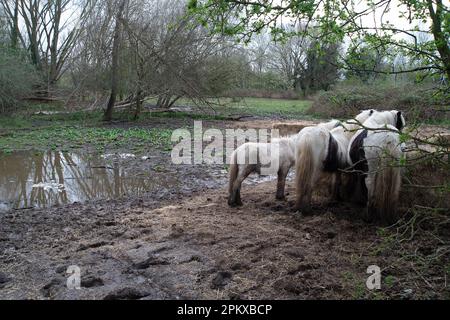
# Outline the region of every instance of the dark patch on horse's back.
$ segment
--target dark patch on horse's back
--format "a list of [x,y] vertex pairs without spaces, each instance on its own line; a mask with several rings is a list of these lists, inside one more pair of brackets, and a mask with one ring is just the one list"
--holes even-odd
[[332,134],[329,134],[329,142],[327,154],[326,158],[323,163],[324,167],[324,171],[327,171],[332,172],[337,171],[339,166],[338,157],[338,146],[337,141],[333,138]]
[[399,112],[398,110],[396,117],[396,127],[400,132],[403,128],[402,115],[400,110]]
[[[359,133],[353,141],[350,147],[350,151],[349,153],[351,160],[355,167],[355,168],[360,166],[359,165],[363,162],[365,162],[365,166],[367,167],[367,161],[365,157],[365,153],[363,147],[363,142],[364,140],[367,136],[368,132],[367,130],[363,130],[363,131]],[[368,171],[368,167],[367,169],[362,171],[366,172]]]
[[349,153],[351,160],[353,164],[352,170],[357,171],[351,174],[352,178],[351,187],[353,195],[352,194],[353,201],[360,203],[366,203],[368,190],[365,184],[365,176],[369,169],[368,164],[363,146],[364,140],[367,137],[368,131],[364,130],[358,134],[351,144]]

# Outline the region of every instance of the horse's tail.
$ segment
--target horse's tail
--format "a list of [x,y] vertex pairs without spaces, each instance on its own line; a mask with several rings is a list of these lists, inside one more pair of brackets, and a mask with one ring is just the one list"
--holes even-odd
[[237,159],[237,153],[238,152],[234,151],[231,156],[230,162],[229,173],[229,194],[231,195],[233,191],[233,186],[238,176],[239,166],[238,168]]
[[305,195],[311,190],[312,186],[313,175],[315,170],[314,165],[314,159],[313,146],[310,139],[306,135],[301,137],[296,147],[296,152],[295,156],[296,160],[295,164],[296,170],[296,179],[295,179],[297,199],[296,207],[300,209],[302,207],[308,207],[310,203],[303,203]]
[[[369,219],[377,219],[386,224],[391,224],[397,221],[397,208],[399,195],[401,184],[401,168],[392,164],[392,160],[391,157],[381,154],[378,168],[369,168],[369,172],[376,170],[373,181],[373,194],[369,196],[368,211]],[[398,143],[389,153],[398,159],[401,155],[401,150]]]

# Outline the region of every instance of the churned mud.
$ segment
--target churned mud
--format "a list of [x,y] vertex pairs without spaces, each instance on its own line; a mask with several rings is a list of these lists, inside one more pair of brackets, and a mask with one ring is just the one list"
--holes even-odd
[[[361,208],[344,203],[330,203],[326,193],[320,192],[314,198],[313,215],[305,216],[292,210],[295,192],[291,180],[287,186],[287,200],[275,201],[275,181],[266,181],[256,184],[257,177],[243,186],[242,197],[244,206],[231,209],[226,203],[226,171],[212,174],[199,167],[198,175],[179,173],[178,187],[156,190],[140,195],[131,195],[117,199],[89,201],[45,208],[9,210],[0,215],[0,299],[356,299],[362,298],[379,299],[450,299],[450,290],[447,283],[450,275],[449,225],[431,226],[404,223],[390,228],[383,228],[360,221]],[[381,290],[370,290],[366,287],[367,269],[371,264],[381,268]],[[79,266],[81,273],[81,289],[68,289],[67,284],[69,266]],[[211,186],[204,183],[188,183],[195,175],[199,181],[214,181]],[[173,174],[169,166],[162,169],[166,175]]]
[[[275,299],[388,298],[449,298],[449,290],[446,284],[447,266],[438,259],[429,263],[426,269],[420,269],[423,257],[434,252],[440,241],[448,241],[449,233],[443,240],[417,236],[414,240],[391,246],[376,226],[366,224],[358,219],[359,209],[342,204],[338,205],[326,204],[326,198],[316,197],[315,215],[303,216],[291,210],[293,190],[288,186],[288,200],[280,202],[273,200],[275,182],[267,182],[254,186],[247,185],[243,193],[244,206],[237,209],[228,207],[225,200],[225,190],[220,189],[182,199],[175,197],[166,201],[141,201],[137,199],[120,202],[114,201],[70,205],[53,209],[15,211],[1,216],[2,236],[0,240],[2,276],[0,299],[176,299],[184,298],[193,299],[254,299],[271,298]],[[381,290],[370,291],[366,289],[367,267],[374,264],[380,266],[383,277]],[[73,264],[81,268],[81,289],[68,289],[66,269]]]

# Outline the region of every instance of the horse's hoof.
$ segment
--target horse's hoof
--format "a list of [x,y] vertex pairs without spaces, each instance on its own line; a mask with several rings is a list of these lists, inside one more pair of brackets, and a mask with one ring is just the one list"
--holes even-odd
[[327,204],[329,206],[334,206],[338,205],[339,201],[340,200],[334,199],[330,200],[329,200]]
[[241,202],[228,202],[228,205],[231,207],[238,207],[243,206],[243,203]]
[[235,202],[228,201],[228,205],[231,207],[236,207],[237,205],[237,203]]
[[312,209],[310,207],[300,206],[294,206],[293,210],[295,211],[293,212],[297,212],[301,213],[301,214],[306,216],[307,215],[311,215],[312,213]]
[[300,207],[294,206],[292,209],[293,212],[296,213],[301,213],[302,211]]

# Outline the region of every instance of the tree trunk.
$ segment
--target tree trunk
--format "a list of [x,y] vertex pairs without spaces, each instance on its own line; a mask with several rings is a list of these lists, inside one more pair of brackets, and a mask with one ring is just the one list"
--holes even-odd
[[[39,10],[38,3],[34,2],[29,2],[29,8],[27,9],[26,5],[24,0],[22,0],[21,3],[22,16],[24,17],[24,21],[26,26],[29,37],[29,45],[32,63],[36,66],[39,71],[43,70],[42,69],[41,60],[39,50],[39,42],[38,38],[39,30],[38,32],[39,24],[38,26]],[[29,16],[26,14],[28,9]]]
[[139,87],[136,94],[136,105],[135,109],[134,118],[135,120],[138,119],[141,112],[142,106],[142,91]]
[[58,70],[57,66],[58,62],[58,43],[60,32],[60,22],[62,11],[62,7],[61,0],[56,0],[53,5],[54,9],[53,33],[52,40],[50,48],[50,60],[49,81],[49,85],[52,85],[56,83],[58,76]]
[[122,0],[119,7],[116,19],[113,42],[112,55],[111,78],[111,92],[110,97],[108,101],[107,107],[104,114],[103,121],[111,121],[112,117],[113,109],[116,99],[117,92],[118,88],[118,80],[119,55],[121,32],[121,22],[126,0]]
[[170,101],[168,105],[168,108],[171,108],[174,104],[175,102],[179,100],[182,96],[183,95],[180,95],[176,96],[171,102],[169,98],[169,102]]
[[161,108],[168,109],[170,106],[170,102],[172,95],[173,94],[167,93],[164,94],[159,96],[157,102],[157,108]]
[[432,22],[432,32],[434,37],[434,41],[437,49],[439,53],[448,79],[450,80],[450,49],[448,41],[445,34],[442,30],[441,23],[442,25],[443,7],[442,0],[436,0],[436,10],[434,10],[433,5],[433,0],[427,0],[428,8]]
[[19,37],[19,1],[17,0],[14,4],[13,24],[13,26],[11,32],[11,47],[15,49],[19,48],[18,47]]

